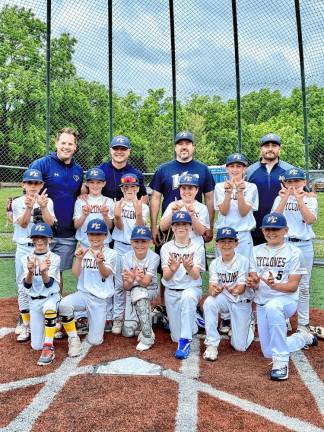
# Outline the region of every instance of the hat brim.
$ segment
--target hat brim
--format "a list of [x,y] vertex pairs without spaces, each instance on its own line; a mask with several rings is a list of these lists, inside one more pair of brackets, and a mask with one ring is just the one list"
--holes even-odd
[[240,164],[246,167],[248,166],[248,163],[247,162],[239,161],[233,161],[225,164],[226,167],[235,163],[238,164]]
[[261,147],[266,144],[272,142],[270,143],[278,144],[276,145],[281,146],[281,143],[276,142],[278,141],[272,140],[267,140],[269,141],[262,142],[260,143],[260,147]]
[[287,179],[283,178],[283,181],[294,180],[306,180],[306,178],[304,177],[291,177]]
[[121,144],[116,144],[111,146],[110,147],[110,148],[121,147],[128,149],[130,149],[130,146],[125,145]]
[[86,234],[107,234],[108,232],[109,231],[101,232],[103,231],[99,231],[89,230],[91,231],[86,231]]
[[144,240],[149,241],[153,239],[150,237],[146,237],[142,236],[142,237],[137,236],[135,237],[131,237],[131,240]]
[[119,184],[119,187],[128,186],[128,185],[135,186],[140,186],[140,185],[137,181],[136,183],[134,182],[130,183]]
[[238,240],[238,238],[236,237],[228,236],[224,237],[226,236],[222,237],[217,238],[216,236],[215,241],[217,241],[227,239],[231,239]]
[[287,225],[279,227],[278,226],[268,225],[262,225],[261,228],[267,228],[278,229],[287,228]]

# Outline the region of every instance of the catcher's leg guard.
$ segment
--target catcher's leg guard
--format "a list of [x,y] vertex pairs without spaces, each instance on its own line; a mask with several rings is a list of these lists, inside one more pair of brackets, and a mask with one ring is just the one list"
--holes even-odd
[[127,337],[132,337],[136,335],[138,327],[138,323],[136,321],[130,320],[125,320],[123,324],[122,331],[122,336]]
[[154,335],[152,329],[150,306],[149,300],[147,299],[142,299],[138,300],[135,304],[135,308],[140,322],[141,330],[141,340],[148,345],[152,345],[154,342]]

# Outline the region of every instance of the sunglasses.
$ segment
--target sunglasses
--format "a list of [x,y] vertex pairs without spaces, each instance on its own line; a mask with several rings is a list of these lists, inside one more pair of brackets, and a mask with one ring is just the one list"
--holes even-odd
[[121,184],[131,184],[138,183],[138,179],[136,177],[132,176],[126,176],[121,178]]

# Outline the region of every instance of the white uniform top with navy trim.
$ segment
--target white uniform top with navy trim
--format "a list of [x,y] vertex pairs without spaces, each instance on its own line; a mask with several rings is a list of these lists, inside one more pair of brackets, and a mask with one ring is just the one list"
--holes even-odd
[[[275,282],[287,283],[290,275],[300,275],[307,274],[307,271],[303,264],[303,258],[299,249],[290,243],[285,243],[278,247],[271,247],[266,244],[262,244],[254,247],[253,252],[250,271],[255,272],[266,279],[268,278],[270,271],[275,278]],[[288,297],[298,301],[298,288],[295,292],[287,293],[271,289],[265,282],[260,281],[259,288],[255,290],[255,297],[254,301],[258,304],[263,304],[268,302],[271,298],[281,296]]]
[[[116,240],[125,243],[130,244],[131,234],[136,222],[136,215],[133,202],[125,201],[125,204],[122,210],[122,214],[123,230],[118,229],[115,225],[112,235],[113,240]],[[142,211],[144,222],[146,223],[148,219],[149,215],[149,206],[143,203],[142,206]]]
[[[206,228],[210,228],[210,225],[208,209],[206,205],[201,203],[196,200],[195,200],[193,204],[194,205],[194,209],[196,216],[201,224],[205,226]],[[190,234],[190,238],[197,244],[204,244],[204,240],[202,236],[197,234],[192,230]],[[173,203],[170,203],[167,208],[163,215],[163,217],[169,214],[172,214],[172,210],[171,207]],[[182,211],[186,211],[186,209],[183,205],[180,210]]]
[[[294,196],[289,196],[283,214],[286,218],[287,222],[288,230],[286,237],[296,238],[302,240],[309,240],[315,238],[315,234],[314,233],[311,225],[304,222],[297,200]],[[317,219],[318,207],[318,203],[316,197],[304,196],[303,200],[307,207],[314,215]],[[277,208],[281,200],[280,196],[277,196],[274,202],[272,210],[273,212]]]
[[[237,232],[250,231],[255,228],[256,222],[252,211],[258,210],[259,204],[258,191],[256,185],[253,183],[245,182],[245,188],[243,192],[244,199],[247,204],[251,206],[251,209],[247,215],[243,217],[240,214],[238,209],[237,194],[236,188],[232,190],[231,201],[229,211],[227,215],[223,215],[219,212],[215,224],[215,228],[220,228],[224,226],[229,226],[235,229]],[[219,211],[219,204],[223,203],[225,199],[225,195],[224,182],[216,184],[214,192],[214,204],[215,210]]]
[[[96,218],[103,220],[103,216],[100,212],[100,206],[105,205],[108,207],[108,218],[114,220],[114,203],[112,199],[102,195],[98,196],[94,196],[88,195],[87,201],[91,208],[91,213],[86,217],[85,221],[81,227],[77,230],[75,236],[77,240],[88,247],[90,246],[87,235],[86,231],[87,225],[90,221]],[[73,219],[77,219],[83,215],[82,207],[86,205],[85,201],[79,198],[78,198],[75,204],[74,211]],[[111,235],[108,228],[108,233],[106,238],[103,244],[109,244],[112,239]]]
[[[35,208],[41,208],[37,202],[33,206],[32,212],[31,213],[31,217],[27,227],[25,228],[19,225],[18,220],[23,214],[26,210],[25,199],[25,195],[21,196],[21,197],[14,199],[12,204],[13,214],[13,220],[14,228],[13,241],[19,244],[24,244],[32,242],[30,236],[31,228],[33,225],[33,212]],[[51,215],[55,218],[54,211],[53,202],[49,197],[47,207]]]
[[[162,246],[160,254],[161,258],[161,264],[162,268],[169,267],[168,262],[170,255],[176,256],[178,259],[193,254],[193,264],[200,268],[201,272],[205,271],[205,250],[203,245],[198,245],[191,241],[188,246],[183,247],[177,246],[173,239]],[[167,281],[162,277],[162,281],[165,286],[171,289],[179,289],[183,290],[192,287],[199,287],[202,285],[202,281],[201,277],[195,280],[188,275],[182,263],[171,279]]]
[[[157,270],[160,260],[160,256],[151,250],[148,250],[146,257],[142,260],[140,260],[136,257],[135,252],[132,250],[125,254],[122,258],[122,266],[123,270],[131,270],[137,267],[144,269],[144,274],[148,274],[152,276],[152,280],[149,286],[147,286],[147,289],[157,289]],[[136,281],[134,281],[133,286],[139,285]]]
[[43,296],[47,297],[51,294],[60,292],[60,257],[56,254],[50,251],[46,253],[42,254],[37,254],[33,253],[30,255],[26,255],[22,257],[23,269],[23,278],[26,278],[28,273],[27,265],[28,263],[27,256],[33,261],[35,256],[41,263],[48,255],[50,259],[50,266],[48,270],[48,276],[54,279],[52,286],[48,288],[46,288],[43,282],[42,276],[40,275],[39,268],[38,264],[36,264],[31,288],[25,288],[25,291],[29,296],[34,297]]
[[[240,254],[236,253],[230,262],[224,262],[221,256],[218,257],[211,262],[209,269],[209,282],[222,286],[226,285],[228,288],[232,288],[238,284],[245,284],[249,272],[250,264],[248,259]],[[232,295],[225,287],[222,292],[233,302],[237,303],[247,299],[251,300],[254,295],[252,288],[246,287],[245,292],[239,295]]]
[[114,285],[114,277],[116,272],[117,256],[117,252],[105,246],[104,249],[104,256],[105,260],[104,263],[106,267],[112,270],[112,273],[107,278],[103,278],[99,271],[97,262],[91,250],[87,251],[82,260],[82,269],[78,281],[77,290],[89,293],[99,298],[104,299],[113,296],[115,288]]

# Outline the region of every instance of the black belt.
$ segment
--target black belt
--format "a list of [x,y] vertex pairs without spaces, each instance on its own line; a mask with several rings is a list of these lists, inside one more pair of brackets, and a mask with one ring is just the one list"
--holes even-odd
[[244,299],[246,300],[242,300],[236,303],[249,303],[252,301],[249,299]]
[[180,291],[184,291],[184,289],[177,289],[167,288],[170,290],[178,292]]
[[39,295],[41,296],[37,296],[35,297],[31,296],[31,298],[32,300],[45,299],[47,298],[47,296],[43,296]]
[[298,242],[311,241],[308,239],[309,240],[304,240],[290,237],[288,237],[288,241],[293,242]]
[[31,242],[29,242],[25,244],[28,245],[26,246],[32,247],[35,245]]

